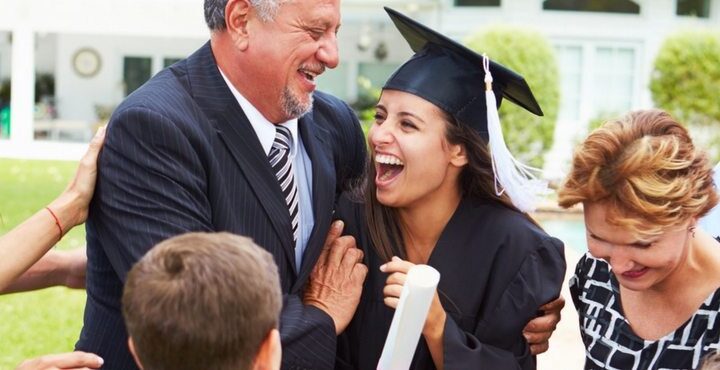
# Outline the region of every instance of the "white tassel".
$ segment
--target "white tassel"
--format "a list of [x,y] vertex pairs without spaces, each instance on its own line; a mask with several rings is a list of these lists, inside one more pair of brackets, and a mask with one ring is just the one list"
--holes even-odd
[[540,173],[541,170],[524,164],[515,159],[508,149],[504,140],[495,97],[492,87],[493,79],[490,70],[488,57],[483,53],[483,65],[485,72],[487,120],[489,144],[495,181],[495,192],[499,196],[506,192],[515,206],[522,212],[531,212],[535,210],[539,196],[549,194],[547,182],[537,178],[533,172]]

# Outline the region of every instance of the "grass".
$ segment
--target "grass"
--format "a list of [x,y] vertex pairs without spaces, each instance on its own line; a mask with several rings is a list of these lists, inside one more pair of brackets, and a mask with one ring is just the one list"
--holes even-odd
[[[85,292],[81,290],[72,290],[58,287],[37,291],[0,296],[0,369],[12,369],[25,359],[45,354],[71,351],[82,326],[82,318],[85,301]],[[76,166],[75,162],[13,160],[0,159],[0,235],[5,233],[42,208],[61,193],[74,173]],[[81,226],[70,231],[56,247],[60,249],[70,249],[82,246],[85,242],[85,228]]]

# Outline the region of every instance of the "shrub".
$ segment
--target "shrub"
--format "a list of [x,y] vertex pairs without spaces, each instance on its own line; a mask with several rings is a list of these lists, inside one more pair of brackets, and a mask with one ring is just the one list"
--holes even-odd
[[526,79],[544,113],[544,117],[539,117],[512,103],[505,101],[502,105],[499,112],[507,145],[513,154],[524,163],[537,167],[542,168],[545,154],[552,146],[554,130],[559,108],[559,73],[554,51],[548,41],[536,31],[524,28],[505,26],[493,26],[486,29],[478,31],[467,38],[466,45],[479,53],[486,52],[489,58],[517,72]]
[[720,104],[716,101],[720,93],[720,33],[716,31],[690,30],[679,32],[667,38],[660,49],[654,63],[654,69],[650,84],[650,88],[654,102],[659,107],[666,110],[679,119],[688,122],[692,121],[697,123],[716,124],[720,121]]
[[358,97],[356,101],[351,104],[352,107],[355,111],[363,124],[368,124],[374,121],[375,108],[380,96],[381,89],[374,86],[368,78],[364,77],[359,77],[357,81],[358,91]]
[[688,125],[691,132],[698,145],[710,150],[715,161],[720,160],[720,155],[716,147],[720,141],[720,105],[717,100],[720,95],[720,32],[708,30],[684,30],[669,36],[662,45],[655,60],[650,86],[653,99],[657,106],[669,112],[680,121]]

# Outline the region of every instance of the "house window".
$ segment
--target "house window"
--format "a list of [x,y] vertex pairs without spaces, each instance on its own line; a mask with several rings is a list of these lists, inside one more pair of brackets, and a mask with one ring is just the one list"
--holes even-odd
[[179,61],[183,59],[181,58],[169,58],[167,57],[163,59],[163,68],[166,68]]
[[694,16],[702,18],[708,18],[710,13],[710,0],[677,0],[676,14],[682,16]]
[[593,94],[594,112],[594,116],[623,113],[631,109],[634,93],[635,49],[627,47],[598,47],[595,49]]
[[630,14],[640,14],[640,7],[636,2],[628,0],[547,0],[543,2],[543,9],[548,10],[578,11],[593,12],[623,13]]
[[152,59],[149,57],[125,57],[123,65],[123,75],[125,86],[125,92],[126,96],[133,92],[148,80],[150,79],[152,72]]
[[580,118],[580,107],[582,95],[581,86],[582,82],[583,50],[581,46],[573,45],[556,46],[556,52],[560,74],[560,91],[561,99],[558,119],[564,121],[577,122]]
[[500,6],[501,4],[501,0],[455,0],[455,5],[458,6]]

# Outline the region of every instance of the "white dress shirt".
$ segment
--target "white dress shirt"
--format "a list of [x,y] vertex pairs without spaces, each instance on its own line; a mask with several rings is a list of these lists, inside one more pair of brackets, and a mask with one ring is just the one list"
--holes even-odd
[[[314,219],[312,201],[312,165],[299,133],[297,119],[292,119],[286,122],[279,124],[288,128],[292,135],[292,140],[289,157],[293,165],[294,178],[298,188],[299,200],[298,210],[299,216],[299,233],[295,248],[296,267],[299,272],[306,246],[314,225]],[[270,153],[276,134],[275,125],[265,118],[230,82],[222,71],[219,71],[250,122],[266,155]]]

